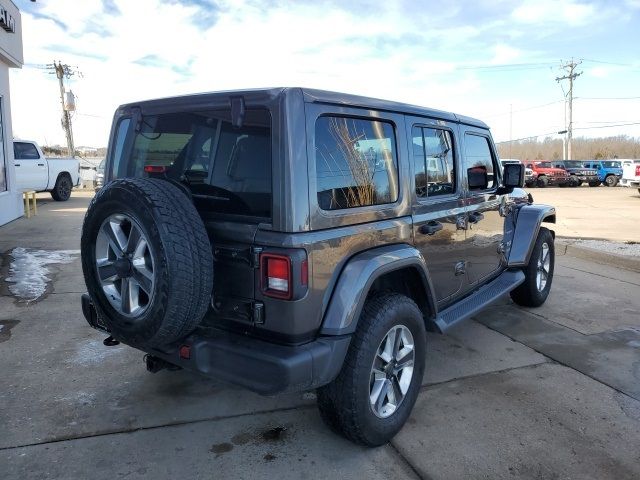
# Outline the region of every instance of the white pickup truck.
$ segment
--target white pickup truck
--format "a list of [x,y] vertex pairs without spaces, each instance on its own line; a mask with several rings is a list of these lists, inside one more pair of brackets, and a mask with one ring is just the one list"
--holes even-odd
[[638,188],[640,194],[640,160],[637,159],[633,160],[621,159],[623,173],[620,181],[620,185],[629,187]]
[[79,160],[72,158],[45,158],[44,153],[36,142],[23,140],[13,140],[14,160],[18,190],[49,191],[53,199],[57,201],[65,201],[69,199],[73,186],[79,185],[80,179],[80,167]]

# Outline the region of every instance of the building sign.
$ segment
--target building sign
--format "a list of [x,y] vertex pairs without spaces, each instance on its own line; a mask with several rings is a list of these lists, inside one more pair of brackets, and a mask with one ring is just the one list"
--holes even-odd
[[12,15],[5,8],[0,6],[0,27],[9,33],[15,33],[16,29],[16,23]]

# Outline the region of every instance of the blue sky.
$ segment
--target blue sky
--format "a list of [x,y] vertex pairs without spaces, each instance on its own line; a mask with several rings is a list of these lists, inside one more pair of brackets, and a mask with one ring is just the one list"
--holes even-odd
[[50,144],[63,142],[56,79],[38,67],[57,59],[79,68],[84,75],[72,77],[69,84],[79,100],[74,125],[76,145],[105,146],[114,109],[121,103],[161,96],[239,88],[271,86],[307,86],[380,97],[452,111],[481,118],[490,125],[497,142],[564,130],[564,93],[555,78],[561,75],[560,61],[582,59],[575,87],[574,118],[575,136],[640,135],[640,0],[596,1],[507,0],[445,1],[366,1],[148,0],[36,0],[14,0],[22,12],[25,68],[11,71],[12,105],[15,135]]

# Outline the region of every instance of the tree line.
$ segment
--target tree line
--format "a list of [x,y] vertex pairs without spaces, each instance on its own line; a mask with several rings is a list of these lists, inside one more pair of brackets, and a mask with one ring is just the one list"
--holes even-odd
[[[613,137],[590,138],[581,137],[572,139],[572,159],[579,160],[628,158],[635,159],[640,159],[640,138],[622,135]],[[563,160],[563,142],[561,138],[547,137],[541,140],[531,139],[509,142],[502,142],[497,145],[498,151],[501,158],[513,158],[523,160]]]

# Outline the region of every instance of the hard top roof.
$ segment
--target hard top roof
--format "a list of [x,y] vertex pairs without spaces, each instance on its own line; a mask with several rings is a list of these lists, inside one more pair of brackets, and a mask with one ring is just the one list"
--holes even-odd
[[267,99],[275,100],[279,97],[301,92],[305,101],[309,103],[324,103],[402,113],[420,116],[433,117],[449,121],[463,123],[488,129],[488,125],[478,119],[445,111],[418,106],[394,101],[324,90],[294,87],[279,87],[277,88],[266,88],[222,91],[201,93],[134,102],[120,106],[124,108],[138,106],[144,106],[166,105],[172,103],[179,103],[200,104],[211,98],[234,95],[241,95],[246,97],[248,101],[254,100]]

